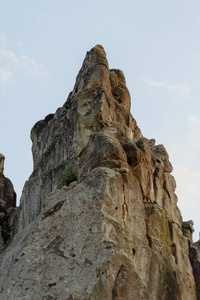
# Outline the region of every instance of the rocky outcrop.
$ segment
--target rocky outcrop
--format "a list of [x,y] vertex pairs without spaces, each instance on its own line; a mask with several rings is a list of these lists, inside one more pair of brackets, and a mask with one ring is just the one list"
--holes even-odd
[[194,231],[193,226],[194,224],[192,220],[188,220],[190,221],[184,222],[182,223],[182,227],[183,235],[187,237],[190,243],[192,243],[193,242],[192,237],[192,235]]
[[[182,230],[183,224],[181,215],[177,205],[177,198],[175,193],[176,183],[171,173],[172,167],[165,146],[155,144],[155,140],[144,138],[134,119],[130,113],[130,98],[123,73],[119,70],[110,70],[103,47],[98,45],[87,54],[76,80],[75,86],[63,107],[36,124],[31,132],[34,167],[33,173],[25,184],[20,205],[20,213],[18,233],[1,256],[0,278],[1,294],[4,299],[41,299],[46,300],[61,299],[76,300],[80,299],[101,300],[133,299],[158,300],[187,300],[196,299],[196,288],[189,256],[189,237],[184,235]],[[70,169],[77,180],[57,191],[61,173]]]
[[0,252],[3,251],[8,244],[11,238],[12,233],[11,233],[13,225],[14,217],[14,212],[16,205],[16,194],[14,190],[12,182],[7,178],[3,175],[4,167],[4,162],[5,158],[1,153],[0,156],[0,234]]
[[[59,182],[61,173],[69,167],[70,165],[75,173],[81,178],[83,173],[87,172],[101,161],[106,161],[111,146],[116,153],[114,158],[115,164],[119,164],[119,159],[117,151],[121,151],[123,156],[120,163],[123,164],[126,156],[120,142],[129,139],[137,139],[142,136],[136,122],[130,114],[130,96],[125,83],[125,79],[123,73],[118,70],[113,70],[109,71],[108,64],[104,50],[101,46],[97,46],[88,53],[79,72],[73,92],[70,93],[66,103],[53,114],[48,115],[45,119],[36,123],[31,132],[31,137],[33,144],[32,148],[34,165],[34,169],[30,178],[25,185],[21,200],[21,204],[23,207],[23,214],[20,221],[20,229],[31,223],[40,212],[43,205],[43,200],[51,191],[55,190]],[[90,147],[97,147],[96,142],[101,144],[99,153]],[[103,154],[101,150],[102,146],[108,152]],[[88,157],[92,153],[96,155]]]
[[0,173],[2,173],[3,175],[4,169],[4,164],[5,156],[0,153]]

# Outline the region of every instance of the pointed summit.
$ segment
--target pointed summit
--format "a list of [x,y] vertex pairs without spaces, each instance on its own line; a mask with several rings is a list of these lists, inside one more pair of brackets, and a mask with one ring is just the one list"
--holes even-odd
[[126,83],[124,75],[122,71],[117,69],[113,69],[109,70],[108,62],[106,56],[104,49],[101,45],[97,45],[88,52],[87,53],[85,58],[81,69],[77,77],[76,82],[74,89],[74,92],[78,94],[84,90],[100,89],[106,92],[108,96],[115,99],[119,103],[125,106],[130,111],[131,101],[129,92],[126,86]]
[[[21,219],[21,223],[22,227],[32,222],[39,213],[44,204],[42,199],[50,192],[56,189],[59,181],[60,175],[69,165],[73,165],[73,171],[79,179],[97,165],[108,165],[111,167],[123,165],[126,160],[123,149],[120,143],[130,139],[138,139],[143,136],[130,112],[130,96],[125,82],[125,78],[122,71],[115,69],[109,70],[106,54],[102,46],[96,45],[87,53],[80,70],[77,76],[75,85],[73,90],[69,95],[66,103],[53,114],[48,115],[45,119],[36,123],[31,132],[33,158],[34,164],[34,169],[29,181],[26,182],[21,201],[23,208],[23,202],[28,211]],[[102,148],[106,144],[106,151],[102,154]],[[115,162],[120,157],[122,163]]]
[[177,198],[175,193],[176,183],[171,173],[172,169],[167,152],[163,146],[155,144],[155,140],[144,138],[133,117],[130,112],[130,97],[122,71],[115,69],[109,70],[105,52],[102,46],[97,45],[87,53],[74,87],[65,104],[36,124],[31,131],[34,170],[24,187],[18,213],[13,217],[15,228],[19,225],[17,234],[2,255],[2,262],[0,266],[0,276],[1,298],[10,300],[23,298],[38,299],[89,299],[93,300],[142,299],[166,300],[171,299],[195,299],[195,283],[189,259],[189,246],[192,230],[190,225],[189,237],[182,232],[183,223],[177,204]]

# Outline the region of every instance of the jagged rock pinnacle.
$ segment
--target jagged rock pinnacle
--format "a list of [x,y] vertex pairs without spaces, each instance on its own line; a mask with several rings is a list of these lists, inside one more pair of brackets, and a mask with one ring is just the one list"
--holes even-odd
[[107,61],[106,54],[102,46],[97,45],[88,52],[84,61],[81,69],[77,77],[76,83],[74,88],[74,92],[78,94],[79,93],[85,91],[100,90],[105,92],[109,98],[113,96],[115,100],[125,106],[129,111],[130,109],[131,101],[129,92],[126,86],[125,78],[123,72],[119,70],[115,69],[109,70],[108,62]]
[[[195,283],[189,257],[189,245],[192,235],[184,235],[182,231],[183,222],[177,204],[177,197],[175,193],[176,183],[171,173],[172,167],[165,146],[155,144],[155,140],[144,138],[133,117],[130,112],[130,97],[122,71],[115,69],[109,70],[105,52],[102,46],[97,45],[87,53],[73,89],[62,107],[42,120],[36,123],[31,132],[34,169],[29,179],[25,184],[20,202],[19,216],[14,219],[18,232],[1,257],[0,277],[1,297],[6,300],[21,299],[112,300],[123,299],[130,300],[134,299],[157,300],[182,299],[187,300],[196,299]],[[65,174],[72,175],[75,181],[57,190],[60,185],[60,176],[64,170]]]

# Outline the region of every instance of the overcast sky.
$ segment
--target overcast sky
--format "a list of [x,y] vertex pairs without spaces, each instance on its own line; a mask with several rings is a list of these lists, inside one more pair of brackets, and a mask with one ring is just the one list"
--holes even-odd
[[156,139],[157,144],[164,144],[168,152],[174,168],[174,174],[177,184],[178,204],[184,220],[194,219],[195,225],[194,241],[198,239],[200,228],[200,79],[200,0],[170,0],[166,1],[104,0],[99,1],[89,0],[44,0],[40,1],[10,0],[0,0],[0,152],[6,156],[4,173],[13,182],[19,201],[24,183],[32,173],[32,160],[30,134],[31,129],[36,122],[63,105],[69,93],[73,88],[77,74],[87,51],[97,44],[102,44],[106,52],[110,68],[118,68],[123,70],[132,99],[132,113],[145,137]]

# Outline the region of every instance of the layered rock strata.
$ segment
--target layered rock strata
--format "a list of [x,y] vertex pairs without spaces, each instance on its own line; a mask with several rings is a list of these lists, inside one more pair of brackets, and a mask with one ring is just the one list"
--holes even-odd
[[4,250],[8,244],[11,238],[12,234],[12,230],[14,218],[14,212],[16,205],[16,194],[14,190],[12,182],[7,178],[5,177],[3,173],[4,169],[4,162],[5,158],[1,153],[0,155],[0,252]]
[[[165,146],[155,144],[155,140],[144,138],[130,112],[130,97],[122,71],[114,69],[110,70],[103,47],[98,45],[87,54],[76,80],[75,86],[63,107],[36,124],[31,131],[34,171],[24,187],[20,207],[20,215],[18,232],[6,250],[1,256],[0,282],[2,298],[7,300],[22,299],[111,300],[123,299],[168,300],[172,299],[185,300],[196,299],[195,282],[189,258],[189,238],[182,233],[183,224],[175,193],[176,183],[171,173],[172,167]],[[59,183],[60,174],[70,167],[78,180],[60,190],[56,190]]]

